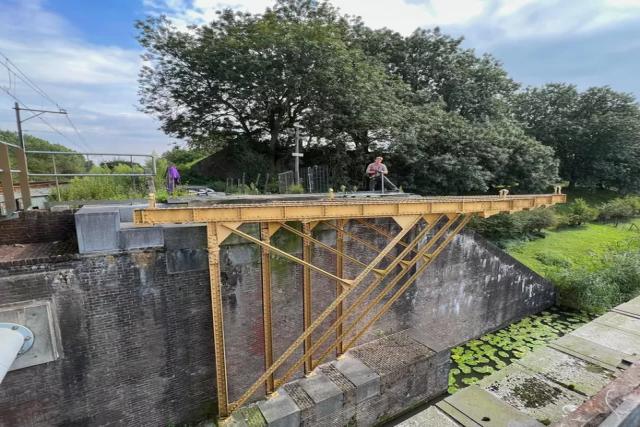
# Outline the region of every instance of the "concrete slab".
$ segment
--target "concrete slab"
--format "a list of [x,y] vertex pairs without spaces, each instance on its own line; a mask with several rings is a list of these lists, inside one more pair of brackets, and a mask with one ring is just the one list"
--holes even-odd
[[625,331],[635,335],[636,335],[640,341],[640,318],[636,318],[626,315],[612,312],[608,312],[594,320],[595,322]]
[[613,379],[615,378],[614,372],[576,357],[572,356],[551,348],[540,348],[517,361],[516,363],[534,372],[541,374],[545,377],[570,389],[588,395],[594,395]]
[[76,233],[78,241],[79,253],[86,253],[119,250],[119,245],[120,217],[119,209],[115,207],[98,207],[88,206],[82,208],[75,213]]
[[445,402],[449,404],[479,425],[487,427],[539,427],[543,425],[538,421],[531,417],[515,409],[481,388],[472,385],[464,389],[445,399]]
[[432,406],[416,414],[397,424],[396,427],[423,427],[427,426],[432,427],[458,427],[462,425],[455,421],[444,412],[434,406]]
[[636,298],[632,300],[615,307],[614,311],[620,312],[624,312],[632,314],[636,316],[640,316],[640,297]]
[[437,408],[456,422],[465,427],[479,427],[480,425],[456,408],[444,400],[443,400],[435,404]]
[[300,410],[293,400],[291,398],[286,391],[279,389],[276,394],[267,400],[258,402],[257,405],[265,421],[269,427],[298,427],[300,424]]
[[535,373],[517,364],[511,364],[505,368],[479,381],[477,385],[491,394],[496,398],[516,409],[546,425],[559,420],[564,416],[566,412],[572,410],[582,404],[586,397],[578,394],[550,381],[542,376]]
[[613,369],[620,366],[623,361],[631,356],[630,355],[601,345],[592,341],[570,334],[560,338],[549,344],[549,347],[555,348],[561,351],[575,356],[609,369]]
[[267,424],[260,410],[256,404],[241,408],[236,411],[229,417],[220,423],[221,427],[266,427]]
[[314,373],[316,374],[300,380],[299,384],[312,400],[314,402],[313,413],[317,420],[331,415],[337,412],[342,408],[343,402],[343,394],[341,389],[326,376],[320,373]]
[[123,224],[120,231],[120,248],[124,250],[157,247],[164,247],[164,234],[162,229],[158,227],[146,227],[136,226],[129,224]]
[[595,322],[591,322],[571,332],[571,335],[577,336],[597,343],[605,347],[631,355],[640,355],[640,337],[634,334]]
[[332,365],[346,377],[356,388],[355,392],[356,396],[356,404],[372,397],[380,393],[380,376],[376,374],[373,370],[357,359],[348,355],[331,363]]

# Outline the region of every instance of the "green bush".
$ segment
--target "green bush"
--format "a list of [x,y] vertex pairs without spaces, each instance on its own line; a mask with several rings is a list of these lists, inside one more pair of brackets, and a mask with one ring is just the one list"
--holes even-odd
[[559,219],[559,224],[562,225],[573,226],[575,227],[594,220],[598,215],[598,210],[589,206],[585,200],[581,198],[577,198],[574,202],[568,205],[564,211],[563,215]]
[[623,221],[633,217],[636,213],[636,207],[633,198],[617,198],[601,205],[599,211],[598,219],[602,221],[614,221],[617,225],[619,221]]
[[304,192],[304,188],[302,184],[294,184],[288,187],[288,193],[293,194],[303,194]]
[[522,232],[527,233],[541,233],[543,229],[551,228],[556,226],[558,222],[556,215],[552,209],[539,208],[515,214],[520,222]]
[[[145,198],[147,192],[146,177],[112,176],[96,176],[94,177],[75,177],[68,184],[61,187],[61,200],[113,200],[133,198]],[[143,171],[142,167],[119,164],[112,169],[105,166],[95,166],[89,171],[93,173],[113,174],[140,173]]]
[[568,268],[572,265],[570,261],[557,255],[544,252],[537,252],[534,257],[541,263],[547,266],[551,267]]
[[640,294],[640,251],[609,254],[603,258],[601,267],[595,270],[586,268],[572,269],[558,269],[549,273],[549,277],[557,287],[559,295],[559,303],[565,306],[595,312],[602,312],[631,299]]

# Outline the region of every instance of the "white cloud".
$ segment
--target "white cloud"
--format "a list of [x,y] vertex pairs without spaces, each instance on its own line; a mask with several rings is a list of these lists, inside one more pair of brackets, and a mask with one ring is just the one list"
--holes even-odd
[[[171,139],[158,130],[158,122],[137,110],[137,75],[141,60],[138,50],[89,43],[82,39],[71,24],[60,17],[47,11],[39,0],[17,0],[8,4],[0,2],[0,51],[8,57],[59,104],[67,109],[93,151],[118,151],[147,153],[153,150],[163,151],[169,148]],[[37,119],[26,122],[24,127],[35,135],[78,149],[87,150],[63,117],[51,115],[46,119],[64,133],[72,142],[54,133],[44,124]],[[0,66],[0,86],[6,87],[12,84],[11,89],[23,102],[30,106],[52,108],[51,104],[18,80],[9,82],[7,74]],[[12,106],[14,101],[0,91],[0,129],[15,129]]]
[[[505,40],[548,37],[592,31],[637,17],[640,13],[640,0],[591,0],[577,1],[555,0],[435,0],[414,1],[399,0],[334,0],[330,2],[346,14],[361,16],[366,24],[374,28],[386,27],[407,35],[419,27],[431,28],[436,26],[462,28],[480,27],[498,43]],[[215,19],[215,10],[227,7],[259,14],[275,2],[268,0],[232,0],[228,1],[208,0],[146,0],[154,9],[166,12],[178,25],[199,24]]]

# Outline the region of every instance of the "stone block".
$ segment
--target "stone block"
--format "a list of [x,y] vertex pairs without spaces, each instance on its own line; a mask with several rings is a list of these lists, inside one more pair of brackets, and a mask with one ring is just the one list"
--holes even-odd
[[599,344],[603,346],[629,355],[640,354],[640,337],[635,334],[596,322],[591,322],[571,332],[571,335],[580,337]]
[[127,224],[124,224],[120,231],[120,248],[125,250],[156,247],[160,247],[164,246],[164,234],[162,229],[158,227],[135,226]]
[[75,217],[76,233],[78,241],[79,253],[86,253],[119,250],[120,214],[119,209],[115,207],[104,207],[86,206],[77,211],[74,215]]
[[121,205],[117,206],[120,212],[120,222],[125,223],[133,222],[133,216],[134,210],[139,209],[143,209],[148,207],[148,202],[143,204]]
[[348,355],[331,363],[337,369],[356,387],[355,393],[356,397],[356,404],[379,394],[380,392],[380,376],[359,360]]
[[463,424],[469,417],[478,425],[489,427],[518,426],[519,427],[540,427],[544,425],[500,400],[491,394],[474,385],[472,385],[457,392],[453,395],[445,399],[446,405],[436,404],[440,409],[455,419],[458,412],[464,414],[464,418],[460,420]]
[[560,338],[549,344],[550,347],[555,348],[559,350],[608,369],[614,369],[620,366],[623,361],[633,357],[625,353],[606,347],[594,342],[571,334],[568,334]]
[[[514,363],[499,371],[479,381],[476,385],[496,398],[523,413],[544,423],[551,423],[559,421],[569,408],[579,407],[586,397],[563,387],[534,372]],[[451,396],[461,400],[463,395],[457,396],[462,392],[458,392]]]
[[171,224],[169,225],[163,225],[162,228],[164,235],[164,239],[167,250],[188,249],[207,249],[207,243],[206,226],[201,224]]
[[432,406],[422,411],[421,411],[414,415],[395,425],[398,427],[422,427],[426,426],[433,427],[457,427],[461,425],[435,406]]
[[300,385],[312,400],[315,404],[312,411],[313,415],[317,420],[331,415],[341,410],[343,405],[343,394],[341,389],[322,373],[317,373],[299,381]]
[[300,424],[300,410],[285,390],[279,389],[277,394],[265,401],[261,401],[257,403],[258,407],[263,415],[264,419],[269,427],[298,427]]

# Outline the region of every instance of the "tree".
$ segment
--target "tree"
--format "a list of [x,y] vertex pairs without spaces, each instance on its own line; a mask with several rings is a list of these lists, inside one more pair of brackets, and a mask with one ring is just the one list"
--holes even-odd
[[141,101],[145,111],[155,115],[161,120],[163,131],[181,138],[188,138],[192,145],[217,148],[230,139],[238,138],[266,144],[275,161],[291,144],[289,130],[302,123],[318,127],[317,113],[329,100],[338,99],[353,80],[361,80],[354,73],[366,76],[378,73],[359,50],[346,43],[346,26],[329,4],[306,1],[281,1],[261,15],[233,13],[229,10],[220,11],[217,19],[207,25],[195,28],[190,32],[180,31],[164,18],[151,18],[137,24],[140,31],[139,41],[147,51],[145,58],[147,62],[140,74]]
[[414,125],[399,136],[392,159],[394,173],[399,176],[399,183],[410,190],[428,194],[467,194],[475,192],[485,192],[498,186],[517,186],[520,191],[538,191],[546,188],[557,179],[557,163],[553,156],[553,150],[526,136],[516,124],[505,120],[494,123],[470,123],[458,114],[434,105],[422,110],[412,118]]
[[399,34],[386,29],[380,30],[371,30],[360,23],[355,30],[357,40],[366,53],[377,58],[385,64],[389,72],[398,76],[409,85],[416,97],[415,102],[443,102],[445,110],[459,113],[468,120],[484,120],[501,116],[508,112],[506,101],[519,86],[507,74],[498,60],[489,55],[477,56],[473,50],[461,48],[462,38],[454,38],[444,34],[437,28],[432,30],[418,29],[405,39]]
[[580,94],[574,85],[562,84],[551,84],[538,88],[530,88],[514,98],[514,114],[524,125],[527,133],[544,144],[554,148],[560,161],[560,173],[563,178],[570,181],[571,185],[592,188],[607,188],[622,191],[636,191],[640,189],[640,110],[631,95],[617,92],[608,87],[591,88]]
[[[56,167],[57,173],[75,173],[83,171],[89,168],[90,166],[81,155],[55,155]],[[72,152],[74,151],[62,145],[49,142],[25,133],[24,138],[26,149],[36,151],[49,151]],[[53,173],[52,155],[36,154],[28,154],[28,168],[30,173]],[[17,134],[13,132],[0,130],[0,141],[6,142],[19,145]],[[15,166],[16,162],[15,154],[14,150],[9,150],[11,164]],[[51,179],[51,177],[42,177],[45,179]]]

